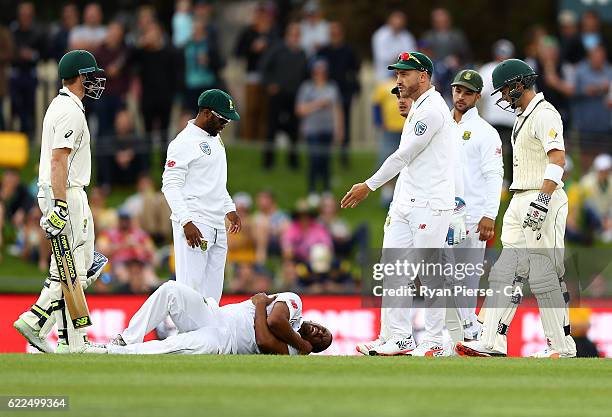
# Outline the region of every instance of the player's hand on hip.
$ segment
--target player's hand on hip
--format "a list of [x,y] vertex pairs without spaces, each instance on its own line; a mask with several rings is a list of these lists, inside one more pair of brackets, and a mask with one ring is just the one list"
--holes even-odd
[[267,306],[271,304],[277,297],[277,295],[268,296],[267,294],[263,293],[258,293],[251,297],[252,304],[256,305],[260,304],[264,304]]
[[66,201],[58,199],[55,199],[53,208],[47,215],[42,217],[40,221],[40,225],[46,233],[46,237],[49,238],[59,235],[65,227],[68,221],[68,206]]
[[341,201],[341,208],[354,208],[362,201],[368,196],[371,191],[366,183],[360,183],[353,185],[350,191],[348,191]]
[[461,243],[466,240],[467,235],[466,224],[465,225],[466,208],[465,201],[457,196],[455,199],[455,208],[451,217],[449,228],[447,234],[447,244],[450,246],[457,245]]
[[230,223],[228,228],[228,232],[232,234],[239,233],[241,229],[241,220],[239,216],[236,212],[237,211],[233,211],[226,214],[226,217]]
[[495,234],[495,221],[487,217],[483,217],[478,224],[476,232],[479,233],[479,241],[487,241],[493,238]]
[[542,227],[542,225],[546,218],[548,210],[548,206],[550,202],[551,196],[545,193],[540,192],[535,200],[531,202],[528,208],[527,214],[524,220],[523,224],[523,228],[530,228],[534,231],[539,231]]
[[188,222],[183,226],[185,237],[189,246],[193,248],[200,247],[203,239],[203,235],[197,227],[193,222]]

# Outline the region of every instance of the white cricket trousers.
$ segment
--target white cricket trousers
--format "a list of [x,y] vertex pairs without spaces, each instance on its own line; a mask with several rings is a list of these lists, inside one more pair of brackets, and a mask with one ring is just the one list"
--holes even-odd
[[[395,262],[397,258],[396,253],[402,253],[401,257],[409,262],[420,263],[423,253],[422,249],[440,249],[444,246],[453,210],[433,210],[429,206],[419,207],[393,204],[390,210],[385,224],[383,246],[383,256],[381,262]],[[381,329],[379,337],[384,340],[388,340],[391,336],[407,337],[412,335],[411,313],[412,297],[407,295],[399,307],[381,308]],[[442,344],[445,307],[427,307],[425,322],[426,335],[424,341],[429,341]],[[421,283],[433,287],[438,283],[443,287],[444,277],[426,277],[420,276]],[[407,278],[406,285],[411,285]],[[401,251],[396,249],[408,249]]]
[[200,247],[193,248],[188,245],[183,228],[178,222],[172,222],[173,229],[176,281],[186,285],[198,292],[204,298],[212,297],[218,304],[222,295],[224,276],[224,271],[227,254],[227,235],[225,229],[216,229],[201,223],[193,222],[203,235],[206,245],[204,249]]
[[[121,334],[127,346],[108,345],[109,353],[120,354],[219,354],[231,352],[231,339],[229,330],[214,299],[210,298],[204,299],[194,290],[182,284],[172,281],[168,281],[158,288],[145,302],[132,318],[127,328]],[[179,334],[162,340],[143,342],[144,337],[169,315],[177,327]]]

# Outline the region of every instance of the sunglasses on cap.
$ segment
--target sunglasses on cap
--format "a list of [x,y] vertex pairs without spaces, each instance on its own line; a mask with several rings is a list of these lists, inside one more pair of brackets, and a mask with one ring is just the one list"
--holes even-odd
[[219,119],[224,124],[226,124],[230,122],[230,119],[227,118],[222,116],[218,113],[211,109],[210,108],[210,112]]
[[398,61],[406,61],[413,60],[422,65],[422,63],[414,56],[407,52],[402,52],[398,57]]

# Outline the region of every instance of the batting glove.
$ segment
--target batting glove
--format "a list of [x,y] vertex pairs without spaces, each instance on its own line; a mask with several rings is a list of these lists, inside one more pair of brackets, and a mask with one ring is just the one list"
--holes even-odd
[[550,195],[540,192],[536,200],[532,202],[529,206],[527,214],[523,223],[523,228],[530,228],[534,231],[538,231],[541,229],[542,225],[546,218],[551,197]]
[[458,245],[466,239],[467,234],[465,221],[466,213],[466,206],[465,202],[462,198],[456,197],[455,200],[455,208],[453,212],[449,228],[447,235],[447,243],[449,246]]
[[50,238],[59,235],[65,227],[68,221],[68,207],[67,202],[59,199],[55,199],[54,207],[48,215],[41,218],[40,225],[47,234],[47,238]]

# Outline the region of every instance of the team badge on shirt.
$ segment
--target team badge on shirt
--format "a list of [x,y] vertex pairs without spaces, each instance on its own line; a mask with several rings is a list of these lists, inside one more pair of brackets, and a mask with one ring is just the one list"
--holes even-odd
[[466,141],[470,139],[471,135],[471,131],[464,131],[462,138]]
[[425,132],[427,128],[427,126],[424,122],[420,121],[418,121],[415,125],[414,129],[414,133],[418,136],[423,135]]
[[210,145],[206,142],[203,142],[199,144],[200,148],[204,154],[209,155],[211,154],[211,149]]

